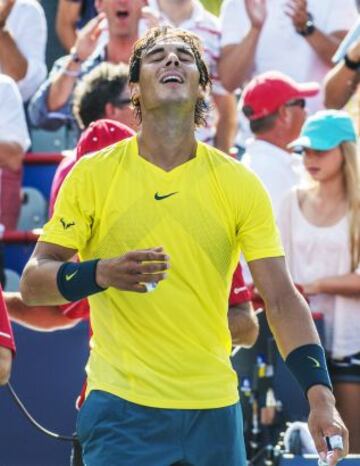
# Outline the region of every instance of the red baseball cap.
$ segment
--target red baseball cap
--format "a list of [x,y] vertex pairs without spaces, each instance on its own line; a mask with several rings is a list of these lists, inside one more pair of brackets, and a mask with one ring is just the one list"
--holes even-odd
[[261,74],[252,79],[245,87],[242,93],[241,102],[242,111],[249,120],[256,120],[267,116],[276,112],[280,106],[292,100],[315,96],[319,92],[320,88],[319,84],[315,82],[302,83],[298,83],[285,74],[274,71],[270,71]]
[[113,120],[107,119],[101,119],[91,123],[86,129],[85,129],[81,135],[76,148],[76,158],[78,159],[85,155],[102,149],[110,145],[135,135],[135,131],[123,124]]

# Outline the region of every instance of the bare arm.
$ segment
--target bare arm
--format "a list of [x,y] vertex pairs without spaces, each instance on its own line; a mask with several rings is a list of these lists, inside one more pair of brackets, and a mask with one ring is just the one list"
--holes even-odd
[[259,327],[258,320],[250,302],[243,302],[245,303],[230,307],[228,313],[228,322],[233,344],[248,348],[254,345],[258,337],[259,331]]
[[12,362],[12,353],[10,349],[0,346],[0,385],[5,385],[8,381],[10,377]]
[[[49,88],[47,103],[48,111],[55,111],[65,105],[72,93],[77,80],[77,74],[80,70],[82,64],[69,58],[69,60],[65,66],[54,78]],[[100,24],[104,18],[104,14],[100,14],[94,18],[79,31],[74,48],[81,61],[84,61],[92,54],[96,47],[98,39],[101,33]]]
[[230,92],[232,92],[243,85],[250,77],[252,67],[254,62],[254,58],[257,45],[261,30],[259,28],[252,26],[247,34],[239,44],[229,44],[222,48],[221,54],[218,67],[221,81],[225,88]]
[[0,167],[9,169],[15,171],[20,169],[24,155],[24,151],[22,147],[18,143],[14,142],[0,141]]
[[235,96],[231,94],[225,95],[214,94],[213,97],[218,113],[218,119],[215,146],[219,149],[226,153],[228,153],[234,142],[237,126],[237,120],[236,101]]
[[0,5],[0,63],[3,73],[11,77],[16,81],[20,81],[26,75],[28,63],[26,59],[20,51],[10,32],[6,30],[6,22],[10,14],[16,0],[4,0]]
[[[96,273],[96,283],[103,288],[114,287],[122,290],[146,293],[145,283],[153,282],[157,283],[166,278],[165,272],[169,267],[168,263],[169,259],[161,247],[145,250],[131,251],[120,257],[100,260],[97,264]],[[20,284],[21,295],[24,303],[30,306],[53,305],[68,303],[59,291],[57,284],[57,274],[61,265],[73,257],[77,251],[50,243],[38,242],[31,257],[24,270]]]
[[[248,31],[241,41],[237,44],[231,44],[227,45],[222,48],[218,67],[220,79],[226,89],[231,92],[243,85],[250,76],[254,61],[256,49],[263,25],[264,25],[267,15],[266,0],[244,0],[245,10],[250,22],[250,26]],[[226,27],[225,23],[222,27]]]
[[[290,278],[284,258],[269,258],[250,262],[249,266],[256,285],[265,303],[268,321],[277,343],[280,352],[284,358],[298,347],[308,344],[320,344],[319,337],[311,317],[310,311],[305,301],[295,288]],[[327,449],[324,437],[336,434],[342,435],[344,442],[344,450],[335,450],[333,456],[328,459],[328,464],[332,466],[336,464],[338,460],[348,452],[348,432],[341,419],[335,407],[335,399],[329,388],[321,385],[314,385],[308,390],[307,395],[310,407],[309,428],[318,451],[326,453]]]
[[77,324],[82,319],[69,319],[63,314],[57,306],[42,306],[30,307],[25,304],[22,299],[20,293],[14,292],[4,292],[3,294],[11,320],[30,329],[40,331],[51,331],[71,328]]
[[330,34],[326,34],[319,30],[320,29],[315,29],[314,33],[310,35],[305,38],[309,44],[315,51],[325,64],[329,66],[333,65],[332,61],[332,57],[336,51],[342,40],[346,35],[346,31],[338,31]]
[[293,284],[286,266],[284,258],[272,258],[270,259],[263,259],[249,262],[249,267],[256,286],[265,303],[266,313],[271,330],[273,333],[282,356],[285,357],[296,348],[303,345],[312,343],[321,344],[308,307],[306,302],[297,290]]
[[23,55],[19,49],[10,32],[3,28],[0,28],[0,62],[1,68],[3,73],[11,77],[16,81],[19,81],[25,77],[27,70],[28,63],[26,59]]
[[26,305],[31,306],[54,305],[68,303],[60,293],[57,286],[57,273],[62,263],[68,261],[75,255],[77,251],[72,249],[67,248],[53,244],[42,242],[38,242],[31,257],[24,270],[21,278],[20,289],[23,301]]
[[[329,71],[325,79],[325,106],[328,108],[340,109],[345,106],[348,101],[355,92],[360,81],[360,74],[359,70],[352,70],[345,65],[344,61],[340,61],[333,69]],[[360,40],[350,47],[347,53],[349,59],[360,64]]]
[[[346,35],[347,31],[337,31],[327,34],[318,29],[315,23],[315,29],[313,33],[304,37],[304,38],[325,64],[332,66],[332,62],[331,59],[341,41]],[[285,6],[285,14],[290,17],[291,20],[296,31],[302,31],[306,28],[306,23],[308,19],[307,0],[290,0]]]
[[75,43],[76,39],[76,24],[80,16],[81,2],[73,2],[66,0],[59,0],[57,12],[56,17],[56,31],[60,41],[64,48],[69,51]]
[[303,285],[304,293],[310,295],[324,293],[324,294],[341,295],[349,297],[360,297],[360,275],[353,273],[343,275],[331,277],[327,277],[317,280],[312,283],[305,284]]

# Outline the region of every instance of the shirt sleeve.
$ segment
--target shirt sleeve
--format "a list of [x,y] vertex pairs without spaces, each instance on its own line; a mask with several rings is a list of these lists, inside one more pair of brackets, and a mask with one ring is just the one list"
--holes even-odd
[[284,255],[284,253],[275,219],[270,197],[259,178],[252,171],[247,171],[246,177],[244,175],[242,185],[239,189],[241,197],[239,200],[240,209],[239,214],[239,221],[237,229],[237,237],[242,251],[247,262],[254,260],[271,257],[279,257]]
[[227,45],[240,43],[245,36],[250,28],[250,22],[244,4],[244,0],[225,0],[222,5],[220,16],[221,26],[221,46],[223,47]]
[[[47,25],[45,15],[42,6],[37,2],[29,3],[19,4],[18,8],[15,12],[14,18],[9,17],[10,25],[10,32],[12,28],[16,29],[15,39],[18,47],[21,52],[27,60],[27,71],[25,77],[17,83],[24,102],[29,100],[41,83],[46,77],[47,71],[45,59],[45,54],[47,38]],[[16,24],[12,24],[15,20]]]
[[244,281],[240,264],[239,263],[233,275],[232,283],[231,288],[229,299],[229,306],[235,306],[235,305],[250,301],[250,293]]
[[44,227],[43,233],[38,240],[53,243],[81,252],[86,246],[91,237],[94,214],[94,202],[91,178],[89,171],[84,167],[89,160],[81,159],[74,167],[68,175],[60,189],[54,208],[54,213],[51,219]]
[[1,106],[0,115],[0,140],[7,142],[16,142],[21,146],[24,152],[30,147],[30,139],[26,123],[22,100],[18,89],[14,81],[10,77],[2,76],[0,83]]
[[9,349],[15,353],[16,348],[13,334],[9,319],[8,313],[1,288],[0,289],[0,346],[2,346]]

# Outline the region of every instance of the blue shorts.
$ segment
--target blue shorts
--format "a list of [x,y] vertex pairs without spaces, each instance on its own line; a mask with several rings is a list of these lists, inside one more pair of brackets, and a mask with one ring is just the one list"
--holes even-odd
[[79,413],[77,424],[77,433],[83,449],[83,458],[85,466],[246,466],[246,460],[241,409],[239,403],[228,407],[214,409],[192,410],[151,408],[132,403],[109,393],[95,390],[90,393]]

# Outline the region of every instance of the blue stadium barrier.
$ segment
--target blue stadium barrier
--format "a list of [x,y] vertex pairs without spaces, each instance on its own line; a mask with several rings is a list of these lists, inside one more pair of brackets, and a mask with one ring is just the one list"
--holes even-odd
[[59,163],[64,157],[64,156],[58,153],[30,153],[25,156],[23,182],[23,186],[29,186],[38,189],[48,201],[49,198],[52,181],[54,174]]
[[[279,466],[318,466],[318,459],[317,455],[312,455],[296,456],[288,454],[290,455],[284,455],[284,457],[280,459]],[[340,464],[343,466],[360,466],[360,455],[349,455],[346,459],[342,460]]]
[[[13,364],[11,383],[19,396],[32,415],[47,429],[70,436],[75,430],[76,412],[74,404],[79,393],[85,376],[84,369],[88,353],[88,326],[83,323],[70,330],[46,333],[29,330],[14,324],[14,329],[17,348],[17,354]],[[34,428],[24,416],[16,405],[6,387],[0,387],[0,420],[0,466],[65,466],[69,464],[70,450],[71,446],[70,442],[60,441],[49,438]]]
[[13,231],[6,231],[3,236],[5,259],[5,267],[11,269],[21,275],[24,267],[31,255],[38,237],[39,236],[31,232]]

